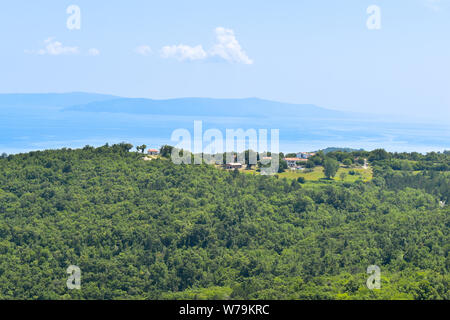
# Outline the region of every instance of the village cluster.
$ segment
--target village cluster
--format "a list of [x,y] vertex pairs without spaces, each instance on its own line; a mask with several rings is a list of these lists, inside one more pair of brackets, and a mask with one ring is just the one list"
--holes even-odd
[[[289,157],[283,158],[287,165],[291,170],[300,170],[304,169],[304,166],[310,157],[314,156],[316,154],[313,152],[300,152],[296,154],[296,157]],[[236,162],[228,162],[222,165],[226,169],[242,169],[245,165],[244,163]],[[159,149],[147,149],[147,155],[152,156],[159,156]],[[269,161],[273,158],[269,157],[264,157],[263,160]]]
[[[300,152],[296,154],[296,157],[287,157],[282,159],[286,162],[286,163],[289,169],[294,170],[303,170],[305,165],[309,158],[315,155],[315,153],[313,152]],[[238,162],[235,162],[231,163],[227,163],[223,165],[227,169],[240,169],[246,164],[243,164]],[[263,160],[269,161],[273,158],[269,157],[264,157]]]

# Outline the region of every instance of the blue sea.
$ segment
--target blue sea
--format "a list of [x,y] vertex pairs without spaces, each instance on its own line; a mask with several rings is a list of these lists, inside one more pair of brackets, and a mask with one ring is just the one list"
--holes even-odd
[[390,117],[362,115],[319,116],[290,113],[284,113],[280,110],[268,115],[260,116],[207,115],[141,114],[122,112],[90,112],[67,109],[67,104],[45,106],[45,102],[37,106],[29,104],[0,104],[0,152],[14,153],[66,147],[71,148],[79,148],[86,145],[99,146],[108,143],[128,142],[134,145],[143,144],[156,148],[164,144],[176,144],[171,139],[172,132],[176,129],[187,129],[193,135],[193,120],[202,120],[204,130],[213,128],[220,130],[225,137],[226,129],[271,129],[279,129],[280,150],[284,152],[312,151],[328,147],[346,147],[369,150],[383,148],[389,151],[414,151],[421,152],[450,150],[450,125],[444,122],[438,123],[416,120],[404,121]]

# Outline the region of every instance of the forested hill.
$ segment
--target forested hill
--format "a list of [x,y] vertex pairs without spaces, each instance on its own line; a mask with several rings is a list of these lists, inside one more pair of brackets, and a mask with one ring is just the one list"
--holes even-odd
[[[439,201],[448,190],[448,171],[424,171],[419,174],[406,167],[405,160],[398,160],[400,169],[388,168],[390,160],[373,156],[371,162],[375,167],[373,181],[352,183],[324,182],[301,184],[293,180],[227,171],[206,165],[175,165],[166,159],[142,160],[142,155],[129,151],[130,145],[119,145],[73,150],[67,149],[12,155],[0,159],[0,299],[200,299],[204,298],[247,299],[449,299],[450,240],[449,235],[449,205],[440,206]],[[378,265],[381,269],[381,290],[369,290],[366,286],[368,265]],[[81,268],[81,290],[68,290],[66,269],[71,264]],[[441,177],[439,191],[433,188],[435,176]],[[416,186],[418,180],[425,182]]]

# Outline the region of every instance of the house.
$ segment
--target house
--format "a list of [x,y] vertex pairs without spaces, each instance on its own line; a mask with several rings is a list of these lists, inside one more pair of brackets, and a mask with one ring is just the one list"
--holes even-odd
[[297,158],[305,159],[309,159],[308,158],[313,156],[316,154],[313,152],[300,152],[296,154]]
[[306,162],[307,160],[308,159],[300,158],[284,158],[284,161],[286,161],[288,167],[292,168],[296,168],[298,167],[297,162]]
[[159,150],[155,149],[149,149],[147,153],[149,154],[147,155],[157,155],[159,154]]
[[240,163],[228,163],[226,164],[225,165],[225,169],[238,169],[242,168],[242,164]]

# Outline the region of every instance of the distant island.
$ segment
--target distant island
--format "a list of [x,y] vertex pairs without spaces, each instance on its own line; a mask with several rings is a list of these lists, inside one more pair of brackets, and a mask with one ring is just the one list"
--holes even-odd
[[291,104],[254,98],[236,99],[186,98],[161,100],[134,98],[124,98],[116,96],[86,93],[66,93],[50,94],[0,94],[0,152],[12,153],[66,147],[78,148],[87,145],[101,146],[106,141],[117,143],[126,141],[136,145],[151,141],[158,145],[173,144],[170,138],[173,131],[182,128],[193,131],[193,120],[202,120],[205,128],[214,128],[223,132],[227,129],[280,129],[280,150],[286,153],[302,150],[323,150],[331,145],[340,145],[355,149],[372,150],[378,148],[384,148],[391,151],[416,151],[420,152],[441,151],[449,148],[450,130],[448,121],[428,123],[421,120],[403,119],[390,116],[373,115],[337,111],[309,104]]

